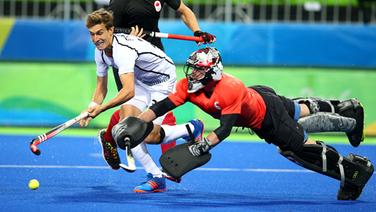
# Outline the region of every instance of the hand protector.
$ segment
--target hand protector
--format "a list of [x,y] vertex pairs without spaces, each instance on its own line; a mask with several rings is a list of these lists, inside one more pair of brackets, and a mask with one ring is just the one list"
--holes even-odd
[[190,152],[192,155],[197,157],[203,155],[203,154],[208,152],[210,149],[211,148],[209,140],[206,138],[204,138],[199,142],[189,146],[188,148]]
[[[216,41],[216,36],[213,35],[209,33],[200,31],[199,30],[194,32],[194,36],[199,37],[201,37],[203,39],[203,43],[205,44],[210,43],[212,43]],[[196,42],[199,44],[201,44],[201,42]]]

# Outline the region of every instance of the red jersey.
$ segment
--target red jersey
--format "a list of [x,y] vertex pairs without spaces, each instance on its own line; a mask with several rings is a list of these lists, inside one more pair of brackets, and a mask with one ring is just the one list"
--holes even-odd
[[260,129],[266,112],[266,105],[259,93],[252,89],[245,86],[242,81],[228,74],[223,74],[222,78],[215,86],[212,95],[209,97],[206,96],[203,89],[200,90],[194,93],[188,93],[188,80],[185,78],[178,81],[175,92],[169,95],[168,98],[177,106],[181,105],[188,101],[196,105],[216,119],[219,119],[221,115],[236,114],[241,114],[235,124],[236,126],[247,127],[255,129]]

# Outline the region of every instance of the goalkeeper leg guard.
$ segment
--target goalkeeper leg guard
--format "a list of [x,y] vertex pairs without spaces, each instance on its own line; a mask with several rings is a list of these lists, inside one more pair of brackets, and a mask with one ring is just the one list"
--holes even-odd
[[[360,195],[362,191],[364,186],[355,186],[351,184],[343,184],[345,185],[341,185],[337,195],[337,199],[340,200],[356,200]],[[372,176],[374,169],[373,165],[371,163],[367,158],[358,155],[352,154],[348,154],[350,155],[346,157],[354,163],[364,167],[367,174],[367,175],[364,176],[364,180],[367,181]]]
[[314,97],[310,97],[308,98],[298,98],[292,99],[295,101],[299,103],[300,104],[306,104],[309,109],[311,114],[314,114],[318,112],[328,112],[335,113],[339,110],[338,109],[336,106],[338,105],[339,101],[335,100],[326,100]]
[[361,103],[356,99],[351,99],[342,102],[338,104],[339,108],[339,115],[347,117],[352,118],[356,120],[356,124],[353,130],[349,132],[345,132],[352,146],[357,147],[364,139],[364,109]]
[[[357,147],[364,139],[364,109],[362,105],[359,100],[355,99],[351,99],[342,101],[334,100],[325,100],[317,98],[297,98],[293,100],[301,104],[305,104],[309,108],[311,115],[304,118],[300,123],[305,126],[304,128],[311,132],[319,132],[338,131],[345,132],[352,146]],[[330,127],[327,130],[318,124],[311,126],[312,122],[313,124],[318,117],[313,115],[320,112],[326,112],[335,113],[340,115],[340,117],[326,116],[325,119],[321,119],[323,116],[319,114],[321,120],[328,123],[323,123],[320,125],[325,125],[325,127]],[[350,118],[355,120],[355,122],[350,122],[345,118]],[[305,127],[311,128],[309,130]],[[352,129],[348,131],[351,127]]]
[[317,144],[305,144],[302,151],[296,153],[288,150],[281,150],[280,153],[285,157],[297,164],[308,169],[315,171],[341,181],[340,192],[339,190],[338,199],[350,199],[354,200],[359,197],[364,187],[372,175],[374,170],[372,163],[364,157],[352,154],[346,157],[341,156],[333,147],[325,145],[323,142],[317,142]]
[[305,117],[299,119],[298,122],[305,130],[307,133],[324,132],[349,132],[353,131],[356,125],[356,120],[353,118],[341,116],[337,114],[333,113],[321,112],[319,112],[312,115]]

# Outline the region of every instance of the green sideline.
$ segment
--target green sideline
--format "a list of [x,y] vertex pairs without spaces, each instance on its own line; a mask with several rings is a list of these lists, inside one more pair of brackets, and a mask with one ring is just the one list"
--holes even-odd
[[[0,127],[0,135],[33,135],[37,136],[46,132],[52,128],[36,128]],[[90,128],[83,129],[81,128],[70,128],[62,132],[57,136],[72,136],[93,137],[97,136],[98,129]],[[331,144],[348,144],[347,138],[344,136],[336,134],[331,135],[333,134],[317,135],[316,134],[311,137],[317,140],[321,140]],[[233,142],[231,141],[250,142],[259,142],[262,140],[255,135],[251,135],[247,133],[232,133],[226,141]],[[366,137],[366,138],[363,144],[372,145],[376,145],[376,137]]]

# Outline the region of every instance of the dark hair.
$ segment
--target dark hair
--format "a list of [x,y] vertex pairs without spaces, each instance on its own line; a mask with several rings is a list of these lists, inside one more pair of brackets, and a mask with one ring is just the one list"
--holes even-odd
[[113,27],[113,18],[112,13],[102,8],[101,8],[89,14],[86,19],[86,27],[89,28],[99,24],[104,24],[107,30],[108,29],[112,27]]

